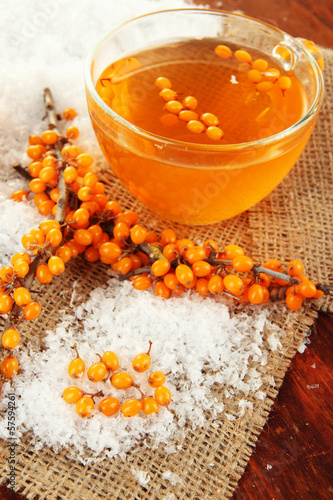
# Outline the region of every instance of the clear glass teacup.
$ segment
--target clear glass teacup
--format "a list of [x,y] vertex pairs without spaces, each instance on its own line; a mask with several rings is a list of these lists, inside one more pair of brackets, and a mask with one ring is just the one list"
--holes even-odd
[[[103,152],[114,173],[131,193],[154,212],[167,219],[186,224],[209,224],[230,218],[250,208],[273,190],[291,169],[302,152],[312,132],[322,103],[324,91],[322,73],[317,63],[301,42],[276,28],[246,16],[219,11],[196,9],[180,9],[153,13],[136,18],[106,34],[89,55],[86,66],[86,88],[89,113],[96,136]],[[240,90],[244,96],[244,104],[234,112],[235,118],[245,121],[248,106],[261,99],[271,102],[253,121],[255,132],[251,137],[228,143],[226,130],[222,141],[208,141],[206,136],[193,134],[193,139],[179,133],[176,138],[170,136],[133,122],[131,113],[158,97],[159,90],[143,71],[149,63],[149,53],[159,54],[159,64],[151,65],[153,74],[164,76],[163,72],[172,57],[184,73],[178,84],[186,81],[187,64],[205,63],[215,65],[227,63],[231,72],[244,71],[244,84]],[[248,73],[253,67],[253,60],[266,59],[283,75],[288,75],[294,86],[294,97],[288,98],[287,91],[278,88],[278,83],[273,82],[276,88],[262,97],[255,82],[248,81]],[[132,73],[136,78],[135,86],[130,88],[128,80],[132,76],[131,69],[112,81],[116,93],[120,84],[128,90],[118,97],[118,108],[114,109],[112,102],[97,92],[101,75],[109,67],[117,67],[117,61],[139,61],[139,65],[134,64]],[[210,47],[221,45],[230,46],[234,54],[229,60],[218,58],[213,50],[203,56],[201,45],[207,42]],[[234,58],[237,48],[253,55],[250,63]],[[195,91],[202,88],[199,75],[197,79],[192,79],[192,93],[200,101],[201,95]],[[215,80],[207,80],[206,87],[207,94],[219,92]],[[288,99],[298,103],[297,112],[283,110]],[[161,99],[161,118],[168,115],[164,108],[166,103]],[[180,121],[175,126],[182,132],[188,125]],[[181,47],[194,47],[189,56],[184,50],[176,51]],[[181,88],[175,99],[181,102],[184,97]],[[232,83],[239,83],[236,77]],[[140,54],[144,55],[140,63]]]

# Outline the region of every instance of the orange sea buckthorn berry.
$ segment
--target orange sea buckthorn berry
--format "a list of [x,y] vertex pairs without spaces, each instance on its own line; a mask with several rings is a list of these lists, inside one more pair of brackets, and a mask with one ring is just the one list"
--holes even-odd
[[259,83],[262,79],[262,75],[260,71],[256,69],[251,69],[248,73],[248,79],[253,83]]
[[104,399],[99,403],[98,410],[106,416],[111,416],[115,414],[116,414],[120,407],[120,403],[118,399],[113,397],[109,397]]
[[164,77],[158,77],[155,81],[156,86],[161,90],[166,89],[170,89],[172,88],[172,84],[170,80],[168,78]]
[[28,320],[28,321],[36,319],[39,315],[41,311],[41,307],[39,303],[35,301],[32,301],[24,307],[23,314],[26,320]]
[[29,265],[27,262],[23,261],[20,261],[16,263],[13,268],[14,272],[15,273],[17,277],[22,278],[26,276],[28,274],[29,270]]
[[80,188],[77,193],[77,196],[80,201],[91,201],[94,195],[94,193],[93,189],[87,186],[84,186]]
[[103,232],[102,228],[97,224],[96,225],[94,224],[87,228],[87,231],[91,234],[92,238],[92,243],[94,244],[99,242],[102,236]]
[[56,203],[58,201],[60,193],[58,188],[53,188],[50,192],[50,197],[52,201]]
[[165,374],[161,371],[155,371],[150,374],[148,378],[148,383],[151,387],[156,388],[163,385],[166,379],[166,378]]
[[225,45],[219,45],[214,48],[216,55],[224,59],[231,59],[232,57],[232,52],[230,48]]
[[42,166],[43,168],[50,167],[56,168],[58,164],[58,160],[56,157],[52,156],[46,156],[42,161]]
[[41,138],[44,144],[49,145],[54,144],[56,143],[58,139],[58,135],[56,131],[52,130],[47,130],[42,133]]
[[167,287],[167,288],[171,290],[175,290],[175,289],[179,283],[178,279],[177,278],[174,273],[167,273],[163,278],[164,283]]
[[79,168],[80,167],[89,167],[93,162],[93,158],[90,154],[82,153],[76,157],[76,162]]
[[63,260],[64,264],[69,261],[72,256],[72,252],[70,247],[65,244],[59,247],[56,252],[56,256],[60,257]]
[[3,266],[0,270],[0,278],[3,282],[8,283],[12,281],[12,278],[14,271],[13,267],[9,266]]
[[146,397],[142,399],[142,410],[146,415],[150,415],[154,413],[158,413],[159,411],[159,406],[156,400],[152,397]]
[[299,293],[304,297],[307,298],[312,298],[316,295],[317,291],[315,284],[307,279],[304,279],[298,286]]
[[223,130],[219,127],[211,126],[209,126],[205,131],[206,134],[210,139],[218,141],[219,140],[223,138],[224,134]]
[[263,287],[259,284],[254,284],[249,287],[248,294],[248,299],[250,303],[255,304],[259,304],[263,302],[264,298],[264,294]]
[[112,269],[119,272],[123,275],[124,275],[131,271],[132,269],[132,262],[130,258],[131,257],[125,257],[121,259],[113,264],[112,265]]
[[215,275],[211,277],[208,282],[208,291],[213,294],[221,294],[224,288],[223,281],[223,280],[220,275]]
[[27,148],[26,152],[29,157],[30,158],[35,161],[38,161],[42,155],[46,152],[46,150],[45,146],[41,145],[37,144],[39,145],[32,145]]
[[2,363],[0,368],[2,372],[7,379],[10,379],[18,372],[19,366],[17,359],[11,355],[3,359]]
[[13,297],[15,302],[18,306],[23,307],[30,303],[31,301],[31,296],[29,291],[24,287],[19,287],[15,289],[13,293]]
[[200,261],[206,257],[206,252],[204,248],[200,246],[193,246],[187,250],[185,256],[187,261],[191,264],[196,263],[194,262]]
[[80,388],[73,386],[65,389],[62,396],[64,400],[68,403],[72,404],[76,404],[83,396],[84,395],[83,391]]
[[112,385],[113,386],[118,389],[126,389],[133,386],[134,382],[132,376],[126,372],[117,372],[112,375],[110,380]]
[[243,248],[237,245],[228,245],[223,249],[222,254],[224,259],[228,260],[232,260],[236,257],[239,256],[244,255],[244,251]]
[[286,296],[286,304],[288,308],[294,311],[295,311],[301,308],[303,300],[301,296],[297,294],[296,294],[291,293]]
[[202,278],[198,279],[195,286],[196,290],[200,295],[205,296],[207,295],[208,291],[208,280],[205,278]]
[[211,271],[212,269],[210,264],[209,263],[202,260],[199,260],[194,263],[192,267],[193,274],[199,278],[207,276]]
[[170,390],[166,387],[162,385],[156,388],[154,393],[154,397],[158,404],[162,406],[167,406],[171,401],[171,394]]
[[290,89],[292,84],[292,83],[291,79],[287,76],[282,76],[278,78],[278,85],[282,92],[286,92],[285,91]]
[[170,289],[163,283],[165,282],[158,281],[160,282],[156,282],[154,289],[155,289],[155,294],[160,297],[164,299],[166,299],[170,297]]
[[158,237],[155,231],[148,231],[146,235],[145,242],[148,243],[154,243],[158,241]]
[[47,200],[42,202],[38,205],[38,209],[41,214],[45,216],[51,214],[55,205],[55,203],[51,200]]
[[117,244],[113,242],[105,242],[104,244],[103,242],[99,248],[99,252],[101,256],[103,256],[108,259],[118,259],[122,253],[121,249],[118,244]]
[[102,362],[97,362],[90,366],[87,371],[87,375],[88,379],[92,382],[99,382],[105,377],[107,369],[106,368],[105,364]]
[[147,234],[147,232],[146,228],[137,224],[131,228],[130,233],[131,239],[134,244],[139,244],[144,242]]
[[238,50],[236,51],[235,51],[234,55],[237,61],[241,62],[242,63],[250,63],[252,59],[251,55],[246,51],[244,50]]
[[83,182],[82,180],[83,186],[84,186],[92,188],[96,188],[95,187],[98,182],[98,178],[96,174],[92,172],[88,172],[83,178]]
[[247,256],[243,255],[241,256],[235,257],[232,262],[232,265],[235,270],[239,272],[244,272],[244,273],[249,271],[252,269],[254,264],[252,259]]
[[136,399],[131,399],[124,402],[121,407],[121,413],[126,417],[133,417],[137,415],[142,409],[142,403],[140,400]]
[[79,416],[86,418],[86,417],[90,417],[94,409],[94,402],[92,398],[88,396],[83,396],[76,404],[76,411]]
[[34,198],[34,202],[36,205],[38,209],[39,207],[39,205],[45,201],[46,201],[50,200],[49,196],[44,192],[40,192],[42,193],[37,193],[35,194],[33,200]]
[[219,120],[217,116],[212,113],[210,113],[206,112],[208,113],[204,113],[200,116],[200,120],[208,127],[217,127],[219,124]]
[[18,261],[22,260],[26,262],[30,265],[31,261],[31,259],[30,255],[24,252],[17,252],[12,256],[11,261],[12,266],[14,266]]
[[75,379],[78,378],[82,377],[83,374],[85,370],[85,365],[84,360],[80,358],[79,354],[75,345],[71,348],[74,348],[76,352],[77,356],[69,363],[68,368],[68,373],[70,377]]
[[185,291],[185,286],[181,284],[179,282],[174,290],[172,290],[172,295],[175,296],[181,296]]
[[22,236],[21,243],[24,248],[33,250],[38,244],[38,240],[35,235],[30,234],[26,234]]
[[30,234],[34,235],[37,239],[39,245],[43,245],[45,243],[46,239],[46,238],[44,234],[40,228],[33,228],[32,230],[31,228]]
[[262,59],[256,59],[252,64],[252,68],[261,72],[262,72],[266,71],[268,67],[268,63],[266,60]]
[[9,328],[3,333],[2,338],[2,344],[4,348],[9,349],[14,349],[19,344],[20,336],[18,331],[14,328]]
[[78,152],[78,147],[74,145],[71,145],[67,144],[62,148],[61,153],[62,157],[66,160],[72,159],[77,157],[79,153]]
[[192,283],[194,276],[193,272],[190,267],[185,264],[181,264],[176,267],[175,273],[178,280],[180,284],[185,285],[183,286],[189,285]]
[[223,278],[223,283],[225,288],[231,293],[236,296],[240,295],[244,288],[243,282],[241,278],[235,275],[229,274]]
[[89,246],[85,251],[84,253],[85,257],[86,260],[91,263],[96,262],[99,260],[100,256],[98,250],[93,246]]
[[164,248],[163,249],[163,254],[168,260],[172,260],[179,255],[178,253],[177,246],[174,244],[173,244],[169,243],[171,244],[166,244]]
[[140,257],[135,254],[132,254],[128,257],[130,257],[132,263],[131,265],[131,269],[134,270],[139,269],[142,265],[142,263]]
[[271,280],[270,276],[265,273],[260,273],[259,278],[259,284],[265,287],[268,287],[270,285],[271,281]]
[[65,268],[64,262],[63,261],[60,257],[56,256],[51,256],[48,262],[48,266],[50,271],[53,275],[59,276],[60,275],[64,272]]
[[272,90],[274,85],[273,82],[269,81],[260,81],[256,86],[256,90],[260,93],[264,93],[268,92]]
[[297,276],[295,277],[301,276],[304,271],[304,265],[301,261],[297,260],[293,260],[289,262],[288,267],[288,275],[293,276]]
[[163,230],[161,234],[161,242],[163,246],[167,245],[168,244],[172,244],[176,243],[177,239],[176,233],[172,229],[168,228],[168,229]]
[[135,357],[132,362],[132,366],[135,371],[141,373],[145,371],[150,367],[151,361],[150,354],[152,343],[153,342],[149,341],[149,348],[147,352],[148,353],[141,353],[136,356]]
[[152,279],[146,276],[140,276],[136,278],[135,278],[133,282],[133,287],[137,290],[145,290],[149,288],[152,284]]
[[28,139],[29,144],[32,145],[43,145],[43,142],[40,136],[36,135],[30,135]]
[[198,106],[198,102],[196,98],[192,96],[185,96],[182,102],[184,108],[188,110],[194,111],[197,107]]
[[182,120],[186,122],[188,122],[192,120],[198,120],[198,115],[195,111],[183,109],[184,110],[180,111],[179,115],[178,115],[180,120]]
[[64,119],[69,121],[74,119],[77,115],[76,111],[72,108],[67,108],[63,111],[62,115]]
[[30,164],[28,168],[29,173],[32,177],[36,178],[38,177],[40,172],[43,167],[43,166],[42,162],[37,161],[30,163]]
[[53,277],[53,275],[49,269],[48,265],[46,264],[41,264],[37,267],[36,272],[36,278],[39,282],[43,284],[47,284],[50,283]]
[[103,194],[94,194],[92,201],[96,202],[99,208],[98,211],[101,210],[103,210],[108,201],[108,198]]
[[152,263],[151,270],[154,275],[155,276],[160,277],[168,273],[171,267],[170,261],[168,259],[164,258],[159,258],[161,259],[157,259],[153,264]]
[[138,215],[135,211],[131,210],[130,210],[118,214],[116,217],[116,222],[122,222],[126,224],[130,227],[136,224],[138,219]]
[[268,302],[270,298],[270,294],[268,288],[266,286],[262,286],[263,294],[263,298],[262,303],[266,303]]
[[118,369],[119,365],[119,361],[118,357],[114,352],[110,351],[106,351],[103,355],[102,357],[102,361],[105,365],[108,371],[109,370],[114,371]]
[[159,96],[166,102],[173,101],[176,99],[176,92],[173,90],[169,88],[165,88],[159,92]]
[[73,126],[69,126],[66,130],[66,135],[69,139],[73,140],[78,138],[79,134],[79,129],[77,127]]
[[83,208],[78,208],[73,214],[72,219],[78,226],[82,226],[88,222],[90,217],[89,211]]
[[273,271],[280,272],[282,272],[282,268],[281,264],[278,260],[272,259],[268,261],[263,265],[264,268],[269,269]]
[[47,235],[48,232],[52,229],[60,229],[60,225],[58,221],[54,220],[47,220],[40,223],[39,227],[44,234]]
[[80,245],[87,246],[92,244],[93,239],[91,233],[86,229],[77,229],[74,234],[74,241],[80,244]]
[[268,68],[264,73],[264,79],[269,82],[275,83],[275,81],[277,81],[280,76],[280,71],[276,68]]
[[61,242],[63,238],[63,236],[61,230],[57,229],[52,229],[47,233],[46,238],[46,242],[47,242],[53,247],[57,247]]
[[23,190],[18,190],[12,193],[10,197],[13,201],[17,202],[21,202],[27,199],[29,194],[28,191],[21,189]]
[[180,111],[184,110],[183,109],[183,106],[181,102],[175,100],[171,100],[171,101],[166,102],[165,107],[166,110],[171,113],[177,115],[179,115]]
[[63,177],[66,183],[70,185],[76,181],[78,177],[77,169],[75,167],[71,166],[67,166],[64,170],[63,173]]
[[38,178],[34,178],[36,179],[32,179],[29,184],[29,188],[32,192],[36,193],[40,193],[45,191],[47,186],[46,183]]

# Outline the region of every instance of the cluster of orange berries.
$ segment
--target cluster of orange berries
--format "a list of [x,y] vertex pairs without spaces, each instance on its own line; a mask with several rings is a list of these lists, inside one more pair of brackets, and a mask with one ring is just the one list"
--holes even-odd
[[[154,284],[155,294],[165,299],[182,294],[188,288],[204,296],[224,293],[242,302],[261,304],[272,298],[277,287],[289,285],[285,292],[287,306],[292,310],[300,309],[304,298],[319,298],[324,292],[305,276],[303,263],[296,261],[290,261],[286,275],[274,276],[282,271],[280,263],[272,259],[259,269],[238,245],[229,245],[220,250],[215,240],[207,240],[200,246],[188,239],[179,239],[171,228],[163,230],[160,236],[138,224],[138,215],[134,210],[123,211],[118,202],[109,200],[105,194],[105,186],[91,169],[93,158],[63,138],[56,136],[49,131],[38,140],[35,135],[28,153],[34,161],[28,167],[31,177],[36,163],[42,164],[39,173],[30,183],[30,188],[37,189],[34,180],[45,190],[34,194],[35,203],[43,214],[47,212],[44,203],[53,202],[49,209],[56,218],[43,221],[39,226],[23,236],[21,241],[25,251],[16,253],[11,260],[11,264],[0,269],[0,315],[12,314],[12,308],[16,306],[14,317],[8,316],[13,328],[7,328],[2,337],[2,347],[11,350],[19,344],[19,333],[14,323],[19,323],[17,309],[22,310],[24,319],[33,320],[41,313],[40,303],[32,300],[28,287],[24,286],[28,277],[36,278],[41,284],[49,284],[54,277],[62,274],[68,261],[82,253],[88,262],[100,261],[110,266],[118,278],[131,280],[135,289],[144,291]],[[61,174],[70,193],[70,200],[67,207],[65,218],[61,223],[57,220],[58,183]],[[1,371],[5,377],[10,378],[18,371],[18,360],[11,354],[1,363]],[[39,175],[44,169],[53,167],[57,175],[47,181]],[[64,112],[65,119],[72,119],[76,114],[72,108]],[[25,197],[16,192],[11,198],[21,202]],[[242,278],[236,273],[251,273]],[[44,164],[50,158],[53,166]]]
[[[147,381],[149,386],[155,389],[154,396],[147,396],[141,390],[138,384],[134,383],[134,379],[129,373],[122,371],[116,371],[119,366],[119,360],[117,355],[112,351],[106,351],[102,356],[98,355],[101,360],[89,367],[86,374],[89,381],[96,383],[101,382],[105,383],[109,380],[112,387],[119,390],[124,390],[134,387],[142,394],[140,399],[134,398],[125,400],[121,405],[120,400],[115,397],[110,397],[104,398],[104,393],[100,391],[94,394],[82,391],[79,387],[73,386],[66,388],[63,393],[63,398],[67,403],[76,404],[76,411],[79,416],[84,417],[90,417],[95,409],[94,397],[103,397],[98,406],[98,410],[106,416],[111,416],[116,414],[120,410],[124,417],[133,417],[142,412],[147,415],[159,412],[160,406],[167,407],[171,401],[171,393],[169,389],[163,385],[166,379],[166,375],[160,371],[152,372],[148,377]],[[142,373],[148,370],[151,364],[150,352],[151,346],[151,342],[147,353],[140,353],[133,359],[132,364],[133,369],[138,373]],[[78,353],[75,344],[74,347],[78,356],[69,363],[68,369],[68,373],[71,378],[78,379],[84,375],[85,369],[85,363]]]
[[223,59],[234,59],[240,63],[245,65],[245,69],[248,69],[248,77],[249,81],[255,84],[257,92],[264,93],[271,91],[276,83],[283,93],[291,88],[292,82],[289,76],[281,75],[280,71],[276,68],[269,68],[267,60],[261,59],[252,60],[252,56],[246,50],[237,50],[233,53],[229,47],[225,45],[218,45],[215,49],[216,55]]
[[[196,134],[200,134],[205,132],[208,137],[213,140],[219,140],[223,138],[224,132],[219,126],[219,120],[217,116],[209,112],[202,113],[200,116],[195,110],[197,109],[198,103],[197,99],[190,95],[183,98],[181,103],[178,99],[177,93],[172,88],[172,83],[167,77],[158,77],[155,82],[156,85],[160,91],[159,95],[165,103],[165,108],[174,118],[176,122],[179,120],[186,122],[186,126],[189,131]],[[161,121],[165,120],[162,116]],[[171,123],[169,119],[167,123]]]

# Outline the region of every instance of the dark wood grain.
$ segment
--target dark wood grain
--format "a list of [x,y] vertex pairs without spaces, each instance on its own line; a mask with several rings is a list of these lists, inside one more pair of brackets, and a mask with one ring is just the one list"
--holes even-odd
[[[296,355],[282,385],[273,411],[260,437],[253,455],[233,497],[234,500],[328,500],[333,498],[333,484],[332,480],[333,462],[332,452],[333,446],[333,400],[332,396],[333,380],[332,360],[333,342],[333,319],[321,313],[310,338],[311,342],[304,353]],[[222,2],[218,0],[203,1],[193,0],[194,4],[208,3],[212,8],[222,8],[227,11],[240,10],[245,14],[265,21],[276,26],[292,35],[310,39],[325,47],[333,48],[333,0],[227,0]],[[11,492],[3,486],[0,490],[0,500],[24,500],[23,496]]]

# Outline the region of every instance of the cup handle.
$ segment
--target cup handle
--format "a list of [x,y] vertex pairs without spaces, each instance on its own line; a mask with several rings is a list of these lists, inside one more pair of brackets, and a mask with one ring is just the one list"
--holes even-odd
[[314,58],[318,64],[322,72],[323,72],[324,68],[324,60],[321,49],[312,41],[298,37],[297,40],[299,40],[304,45],[306,49]]

